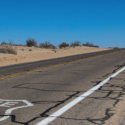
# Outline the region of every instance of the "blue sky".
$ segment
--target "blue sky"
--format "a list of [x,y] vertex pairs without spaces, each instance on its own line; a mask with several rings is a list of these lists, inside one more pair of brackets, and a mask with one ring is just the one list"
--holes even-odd
[[18,44],[25,44],[27,38],[34,38],[38,44],[47,41],[55,45],[59,45],[61,42],[65,42],[70,43],[73,41],[78,40],[84,43],[88,41],[100,46],[101,47],[113,47],[117,46],[122,48],[125,47],[125,0],[0,0],[0,44],[2,41],[9,42],[9,39],[13,41],[13,43]]

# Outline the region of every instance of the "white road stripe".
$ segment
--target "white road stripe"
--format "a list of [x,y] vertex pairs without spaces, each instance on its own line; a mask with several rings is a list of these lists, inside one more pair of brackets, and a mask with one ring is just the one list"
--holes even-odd
[[65,112],[72,107],[85,98],[91,94],[96,90],[98,89],[106,83],[112,78],[119,74],[120,73],[124,70],[125,70],[125,67],[123,67],[123,68],[112,75],[103,81],[101,82],[97,85],[91,89],[84,93],[80,96],[75,99],[69,103],[67,104],[63,107],[48,117],[43,120],[37,124],[35,125],[46,125],[53,121],[54,120]]

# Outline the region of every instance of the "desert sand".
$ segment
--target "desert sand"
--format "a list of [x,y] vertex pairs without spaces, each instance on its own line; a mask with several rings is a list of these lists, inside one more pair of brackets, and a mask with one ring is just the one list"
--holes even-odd
[[[17,55],[12,54],[8,54],[0,53],[0,66],[4,66],[9,65],[22,63],[29,62],[37,61],[42,60],[50,59],[54,58],[63,57],[67,56],[80,54],[85,53],[95,52],[98,51],[107,50],[110,48],[104,48],[88,47],[81,46],[77,47],[70,47],[59,49],[60,48],[54,49],[49,49],[34,47],[18,46],[11,46],[17,51]],[[1,45],[0,47],[2,47]]]

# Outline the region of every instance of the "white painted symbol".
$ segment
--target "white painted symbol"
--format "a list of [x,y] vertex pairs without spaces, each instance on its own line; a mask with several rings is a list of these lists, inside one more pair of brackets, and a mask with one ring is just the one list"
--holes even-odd
[[[0,121],[2,121],[5,120],[10,117],[11,113],[14,110],[22,108],[29,107],[34,105],[26,100],[4,100],[4,99],[0,99],[0,107],[3,107],[3,108],[10,108],[5,111],[5,116],[2,117],[2,118],[0,118]],[[23,106],[20,106],[18,105],[20,102],[23,102],[21,104],[24,103],[24,105]],[[17,105],[18,105],[18,106]]]
[[0,105],[2,107],[11,107],[13,105],[18,104],[18,102],[7,102],[5,103]]

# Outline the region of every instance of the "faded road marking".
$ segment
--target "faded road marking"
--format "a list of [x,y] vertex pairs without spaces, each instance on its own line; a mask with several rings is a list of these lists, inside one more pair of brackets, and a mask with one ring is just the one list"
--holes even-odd
[[[1,119],[0,117],[0,121],[1,121],[5,120],[11,116],[11,112],[14,110],[27,107],[33,106],[34,105],[26,100],[8,100],[0,99],[0,105],[1,103],[0,107],[11,107],[8,109],[6,109],[5,113]],[[20,102],[22,102],[26,105],[20,106],[14,106]]]

